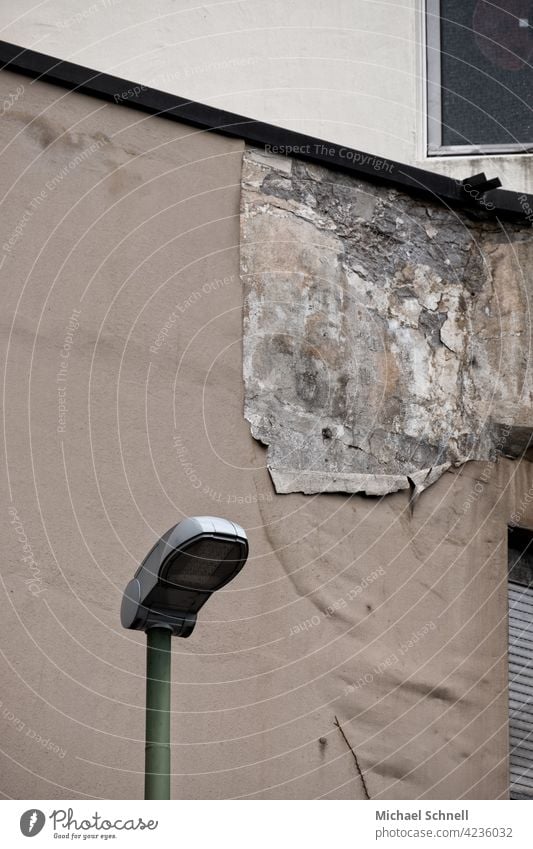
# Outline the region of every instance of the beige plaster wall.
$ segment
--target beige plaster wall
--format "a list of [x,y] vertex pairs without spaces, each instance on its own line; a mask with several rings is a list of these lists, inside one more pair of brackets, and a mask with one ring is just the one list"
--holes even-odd
[[[531,479],[529,463],[471,464],[444,475],[418,502],[412,515],[404,492],[381,499],[334,495],[275,495],[265,465],[265,449],[253,440],[243,416],[242,359],[242,301],[238,253],[241,144],[24,79],[24,91],[0,122],[0,195],[3,207],[0,269],[2,284],[1,334],[5,411],[3,476],[0,754],[5,798],[139,798],[142,794],[144,710],[144,636],[120,629],[118,614],[122,589],[155,537],[184,515],[212,513],[234,518],[246,527],[252,547],[249,563],[237,581],[210,601],[189,641],[175,641],[173,660],[173,796],[187,798],[364,798],[352,755],[334,722],[337,716],[356,753],[372,798],[497,798],[507,793],[506,656],[506,523],[511,512],[520,510],[522,523],[533,522],[524,500]],[[14,92],[22,79],[2,71],[2,92]]]

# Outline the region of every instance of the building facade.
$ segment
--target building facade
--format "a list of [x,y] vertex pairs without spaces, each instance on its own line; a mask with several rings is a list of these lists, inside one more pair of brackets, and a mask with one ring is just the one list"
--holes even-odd
[[[258,0],[215,0],[203,6],[183,0],[159,0],[154,7],[137,0],[125,3],[120,0],[50,0],[44,8],[25,0],[15,5],[7,1],[0,12],[3,40],[202,103],[351,147],[462,179],[481,171],[498,175],[506,187],[520,192],[533,192],[531,158],[519,152],[529,147],[531,71],[528,60],[531,48],[530,8],[528,0],[470,0],[466,3],[456,0],[331,0],[327,4],[314,0],[294,0],[289,4],[276,0],[266,4]],[[441,150],[440,117],[456,138],[445,139],[445,150]],[[441,99],[439,80],[448,94]],[[457,142],[464,148],[458,157]],[[488,156],[478,151],[491,149]]]
[[[155,538],[184,515],[222,515],[240,522],[250,537],[251,557],[237,581],[210,601],[189,641],[175,640],[173,655],[173,798],[497,799],[531,797],[533,710],[530,704],[529,529],[533,529],[533,488],[529,452],[532,422],[529,305],[533,286],[528,153],[513,151],[467,157],[377,144],[377,125],[364,143],[308,125],[317,146],[330,137],[332,153],[298,155],[288,121],[252,109],[237,111],[284,126],[277,136],[265,124],[233,127],[153,91],[144,74],[101,77],[3,45],[1,142],[4,393],[4,544],[1,707],[4,796],[15,798],[139,798],[142,792],[144,713],[144,638],[120,628],[118,614],[123,588]],[[361,4],[408,26],[411,47],[421,9]],[[410,68],[410,99],[419,78],[398,40],[398,67]],[[76,21],[54,30],[52,41],[75,31]],[[478,176],[484,168],[503,182],[503,190]],[[401,142],[412,141],[412,109]]]

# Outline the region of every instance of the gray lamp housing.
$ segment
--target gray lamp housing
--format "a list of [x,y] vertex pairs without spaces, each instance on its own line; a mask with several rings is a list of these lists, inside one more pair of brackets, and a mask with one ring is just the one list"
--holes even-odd
[[175,636],[188,637],[194,629],[198,612],[212,594],[233,579],[243,567],[248,555],[248,543],[246,534],[242,527],[226,519],[216,517],[202,516],[185,519],[167,531],[157,542],[146,557],[125,590],[121,608],[121,624],[126,628],[145,631],[154,626],[168,626]]

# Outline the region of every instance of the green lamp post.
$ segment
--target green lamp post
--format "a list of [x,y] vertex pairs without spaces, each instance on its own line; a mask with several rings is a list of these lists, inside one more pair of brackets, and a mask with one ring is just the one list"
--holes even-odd
[[238,525],[228,520],[215,517],[192,517],[184,520],[167,531],[153,547],[125,589],[121,610],[121,623],[125,628],[146,631],[147,638],[146,693],[145,799],[170,799],[170,706],[171,684],[171,636],[188,637],[194,629],[198,612],[213,593],[227,584],[240,572],[248,557],[248,543],[245,531]]

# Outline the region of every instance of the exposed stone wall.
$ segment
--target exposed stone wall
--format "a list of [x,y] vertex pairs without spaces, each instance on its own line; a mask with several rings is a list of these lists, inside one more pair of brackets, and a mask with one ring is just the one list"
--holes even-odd
[[245,290],[244,352],[245,412],[255,438],[268,445],[268,465],[277,491],[386,493],[411,487],[419,492],[435,481],[445,469],[473,460],[491,459],[498,453],[521,453],[530,435],[532,382],[528,367],[530,342],[529,297],[532,292],[533,237],[530,229],[488,220],[476,220],[462,213],[321,167],[248,149],[243,163],[241,269]]

